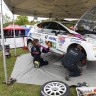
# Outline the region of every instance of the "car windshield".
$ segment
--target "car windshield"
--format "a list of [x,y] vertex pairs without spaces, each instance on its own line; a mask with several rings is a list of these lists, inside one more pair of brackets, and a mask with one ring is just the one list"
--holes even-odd
[[84,14],[77,24],[76,29],[77,32],[81,34],[88,34],[86,33],[91,34],[93,34],[91,33],[96,34],[96,7],[95,7],[93,8]]

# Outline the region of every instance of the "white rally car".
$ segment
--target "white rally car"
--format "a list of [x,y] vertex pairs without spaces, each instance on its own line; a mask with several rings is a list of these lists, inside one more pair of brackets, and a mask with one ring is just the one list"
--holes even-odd
[[96,35],[94,33],[90,32],[85,32],[84,34],[84,31],[82,36],[81,34],[76,32],[69,29],[61,23],[59,22],[57,22],[53,21],[55,22],[49,21],[51,22],[45,22],[34,25],[34,26],[31,30],[28,35],[27,46],[28,44],[28,49],[30,52],[32,45],[32,40],[34,39],[38,39],[40,42],[41,46],[45,46],[43,47],[47,46],[47,43],[51,45],[51,46],[50,50],[56,53],[64,54],[65,53],[71,48],[76,47],[78,44],[82,46],[83,47],[83,51],[85,55],[86,57],[87,55],[87,60],[92,61],[96,61]]

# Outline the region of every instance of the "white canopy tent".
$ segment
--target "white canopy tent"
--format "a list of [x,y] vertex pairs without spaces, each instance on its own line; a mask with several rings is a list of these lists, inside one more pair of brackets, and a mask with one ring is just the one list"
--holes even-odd
[[12,13],[20,15],[36,16],[39,17],[53,17],[57,18],[61,17],[66,18],[77,18],[81,16],[82,16],[82,14],[92,7],[96,5],[96,0],[4,0],[4,1],[11,11]]
[[[57,18],[80,18],[80,16],[81,16],[88,10],[92,7],[96,5],[96,0],[3,0],[13,14],[23,15],[32,16],[42,17]],[[3,26],[2,15],[1,17],[1,32],[2,36],[3,50],[4,66],[5,76],[5,80],[7,84],[7,78],[6,63],[4,52],[4,39],[3,30]],[[14,42],[15,40],[15,29],[14,31]],[[1,7],[1,15],[2,13],[2,6]],[[15,56],[16,54],[16,47],[15,49]],[[14,26],[14,21],[13,24]],[[2,5],[2,1],[1,4]]]

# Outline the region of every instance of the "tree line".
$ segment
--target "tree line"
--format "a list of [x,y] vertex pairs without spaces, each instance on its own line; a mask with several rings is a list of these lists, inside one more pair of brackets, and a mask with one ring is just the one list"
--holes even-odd
[[[33,21],[29,21],[28,18],[28,16],[17,16],[14,23],[18,25],[33,25],[37,23],[38,23],[38,21],[34,21],[33,19]],[[5,27],[9,25],[9,24],[13,24],[11,17],[10,17],[6,14],[4,15],[3,16],[3,26]]]

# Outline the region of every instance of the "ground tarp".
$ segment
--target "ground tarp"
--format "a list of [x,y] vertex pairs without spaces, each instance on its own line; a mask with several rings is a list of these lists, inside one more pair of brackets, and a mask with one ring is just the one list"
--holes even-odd
[[45,59],[49,61],[49,65],[44,66],[38,69],[34,68],[33,65],[33,61],[31,56],[30,53],[29,54],[25,54],[18,57],[17,56],[17,60],[16,60],[14,68],[11,76],[12,78],[16,78],[18,83],[34,84],[41,85],[48,81],[55,80],[59,80],[64,82],[68,84],[69,85],[75,85],[79,82],[87,82],[89,86],[96,86],[96,62],[90,62],[86,63],[88,64],[88,66],[87,70],[83,71],[83,75],[79,77],[74,77],[70,78],[70,81],[66,81],[65,78],[66,71],[62,65],[61,64],[61,55],[60,55],[53,53],[44,54],[42,55]]

